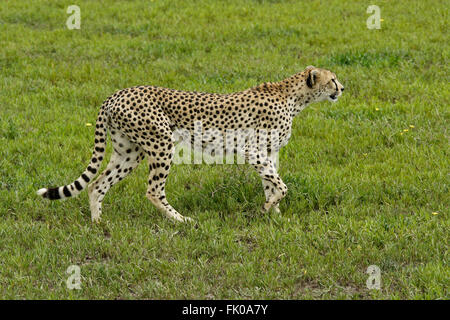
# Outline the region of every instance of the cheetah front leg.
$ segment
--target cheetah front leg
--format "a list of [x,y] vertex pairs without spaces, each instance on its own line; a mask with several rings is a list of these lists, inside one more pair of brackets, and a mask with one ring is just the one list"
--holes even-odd
[[[276,189],[275,185],[272,182],[262,179],[262,183],[265,194],[266,202],[269,202],[271,198],[274,194]],[[270,159],[276,170],[278,167],[278,152],[275,152],[270,155]],[[279,205],[279,201],[278,203],[272,205],[272,209],[277,213],[280,213]]]
[[287,192],[287,187],[284,183],[279,176],[275,167],[273,159],[256,152],[249,151],[247,154],[247,158],[249,162],[255,169],[261,177],[264,190],[266,198],[266,201],[262,208],[262,212],[266,212],[273,208],[277,212],[279,212],[278,203],[283,199]]
[[[274,184],[269,181],[262,179],[262,183],[265,195],[266,203],[268,203],[274,195],[276,190]],[[271,207],[276,213],[280,213],[279,204],[280,203],[275,203],[277,204],[273,204]],[[263,208],[262,211],[264,212],[268,210],[267,208],[267,210]]]

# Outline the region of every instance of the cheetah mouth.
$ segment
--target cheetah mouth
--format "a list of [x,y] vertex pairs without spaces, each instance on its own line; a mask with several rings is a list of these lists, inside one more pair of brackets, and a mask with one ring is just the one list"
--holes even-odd
[[332,102],[336,102],[338,99],[338,98],[337,94],[333,94],[329,96],[328,95],[328,100]]

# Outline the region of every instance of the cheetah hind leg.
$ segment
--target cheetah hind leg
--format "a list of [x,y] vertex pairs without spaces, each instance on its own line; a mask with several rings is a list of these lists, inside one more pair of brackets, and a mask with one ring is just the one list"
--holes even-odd
[[[184,216],[179,213],[168,203],[165,192],[165,185],[169,172],[175,150],[171,135],[166,135],[164,139],[160,135],[159,139],[149,146],[147,145],[143,146],[148,154],[149,162],[149,172],[148,187],[146,197],[159,209],[164,212],[167,217],[175,221],[182,222],[191,222],[194,220]],[[150,150],[159,150],[155,153]]]
[[139,145],[133,143],[124,135],[112,129],[111,136],[114,151],[111,156],[110,162],[108,163],[107,167],[97,179],[88,186],[88,193],[90,205],[92,222],[100,223],[100,218],[102,207],[102,202],[105,195],[112,186],[123,179],[137,167],[140,161],[144,159],[145,154]]

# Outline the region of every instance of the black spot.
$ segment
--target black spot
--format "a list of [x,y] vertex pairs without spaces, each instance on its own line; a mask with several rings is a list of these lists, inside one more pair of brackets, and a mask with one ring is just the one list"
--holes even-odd
[[81,191],[83,188],[79,181],[77,179],[75,182],[75,186],[78,191]]
[[50,188],[45,195],[48,199],[52,200],[56,200],[61,198],[59,193],[58,188]]
[[96,174],[97,170],[96,169],[89,166],[88,165],[87,170],[94,174]]
[[70,197],[71,195],[71,193],[67,187],[68,186],[64,186],[63,188],[63,192],[66,197]]
[[87,183],[90,181],[89,177],[85,174],[83,173],[81,176],[83,180]]

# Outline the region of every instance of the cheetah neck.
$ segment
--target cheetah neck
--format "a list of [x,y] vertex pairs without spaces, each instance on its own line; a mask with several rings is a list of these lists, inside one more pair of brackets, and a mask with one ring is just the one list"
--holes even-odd
[[303,110],[308,107],[311,102],[310,102],[305,99],[299,99],[295,98],[288,102],[288,106],[290,109],[290,113],[292,117],[294,117],[300,113]]
[[300,112],[306,108],[313,100],[313,94],[307,86],[306,83],[306,75],[302,72],[301,72],[279,82],[278,85],[280,89],[287,98],[287,107],[289,108],[291,116],[294,117]]

